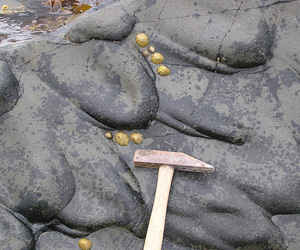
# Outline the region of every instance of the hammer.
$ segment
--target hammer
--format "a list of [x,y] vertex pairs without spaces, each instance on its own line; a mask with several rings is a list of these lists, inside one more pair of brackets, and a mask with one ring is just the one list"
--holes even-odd
[[155,197],[144,246],[144,250],[161,250],[163,238],[167,206],[171,184],[174,172],[174,169],[183,171],[196,172],[210,173],[214,172],[214,167],[190,156],[180,152],[173,152],[153,150],[136,150],[133,159],[135,167],[142,167],[157,168],[159,169],[157,185]]

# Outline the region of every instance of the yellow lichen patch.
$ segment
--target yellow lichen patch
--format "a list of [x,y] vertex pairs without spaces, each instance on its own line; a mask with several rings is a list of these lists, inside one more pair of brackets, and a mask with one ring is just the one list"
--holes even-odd
[[117,132],[115,135],[115,139],[117,143],[121,146],[125,146],[128,145],[128,144],[130,140],[129,136],[126,133],[122,132]]
[[160,65],[157,69],[157,73],[161,76],[166,76],[170,74],[170,69],[167,67],[163,65]]
[[35,26],[30,27],[30,31],[32,31],[36,30],[37,26],[38,25],[33,25]]
[[131,141],[136,144],[140,144],[143,140],[143,135],[139,133],[132,133],[130,136]]
[[92,244],[93,244],[89,239],[83,238],[84,239],[80,239],[78,242],[78,244],[81,250],[91,250],[92,248]]
[[9,9],[9,6],[8,5],[4,5],[0,8],[5,11]]
[[110,140],[111,138],[112,140],[113,136],[111,132],[106,132],[105,135],[106,138]]
[[155,47],[152,45],[148,47],[149,52],[154,53],[155,51]]
[[144,33],[140,33],[136,35],[135,40],[138,46],[139,45],[141,47],[146,47],[148,44],[148,36]]
[[150,56],[149,55],[149,51],[148,50],[144,50],[143,52],[142,50],[142,54],[146,57]]
[[151,61],[155,64],[161,64],[164,60],[164,58],[162,54],[160,53],[157,52],[153,53],[151,57]]
[[93,7],[89,5],[84,3],[80,3],[78,4],[74,4],[72,8],[72,12],[75,13],[81,13]]

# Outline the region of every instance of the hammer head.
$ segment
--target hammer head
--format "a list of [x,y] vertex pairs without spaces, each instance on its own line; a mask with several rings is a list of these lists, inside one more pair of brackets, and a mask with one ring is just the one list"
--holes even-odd
[[163,165],[168,165],[173,167],[177,170],[193,172],[199,172],[210,173],[214,172],[214,167],[210,165],[181,152],[173,152],[153,150],[136,150],[134,156],[134,166],[141,167],[158,168]]

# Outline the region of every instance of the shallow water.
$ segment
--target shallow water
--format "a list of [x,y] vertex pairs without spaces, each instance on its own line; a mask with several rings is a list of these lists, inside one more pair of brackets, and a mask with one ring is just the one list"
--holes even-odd
[[[74,20],[79,14],[74,14],[70,8],[60,8],[62,7],[52,8],[46,4],[46,0],[22,0],[18,1],[14,0],[0,0],[0,8],[6,4],[10,8],[6,11],[0,10],[0,47],[10,44],[15,44],[36,38],[41,35],[52,31]],[[78,0],[78,2],[84,3],[93,6],[100,4],[105,1],[95,0]]]

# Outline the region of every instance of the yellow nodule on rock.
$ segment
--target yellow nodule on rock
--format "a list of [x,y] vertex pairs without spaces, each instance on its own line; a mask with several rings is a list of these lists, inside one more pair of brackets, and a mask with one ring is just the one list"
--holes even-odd
[[151,47],[150,45],[148,49],[150,53],[154,53],[155,52],[155,48],[152,44]]
[[162,54],[160,53],[157,52],[153,53],[151,57],[151,61],[155,64],[161,64],[164,60],[164,58]]
[[4,11],[9,9],[9,6],[8,5],[4,5],[0,8],[3,10],[4,10]]
[[122,132],[117,132],[115,135],[115,139],[117,143],[121,146],[127,146],[129,143],[130,139],[128,135],[126,133]]
[[106,132],[105,135],[106,138],[110,140],[113,139],[113,136],[111,132]]
[[82,240],[81,238],[78,242],[78,244],[81,250],[91,250],[92,248],[93,243],[88,239],[84,238]]
[[157,69],[157,73],[161,76],[166,76],[170,74],[170,69],[167,67],[163,65],[160,65]]
[[149,55],[149,54],[148,50],[144,50],[143,52],[142,50],[142,54],[146,57],[150,56]]
[[143,135],[139,133],[132,133],[130,136],[131,141],[136,144],[140,144],[143,140]]
[[144,33],[140,33],[136,35],[135,40],[138,46],[139,45],[141,47],[146,47],[148,44],[148,36]]

